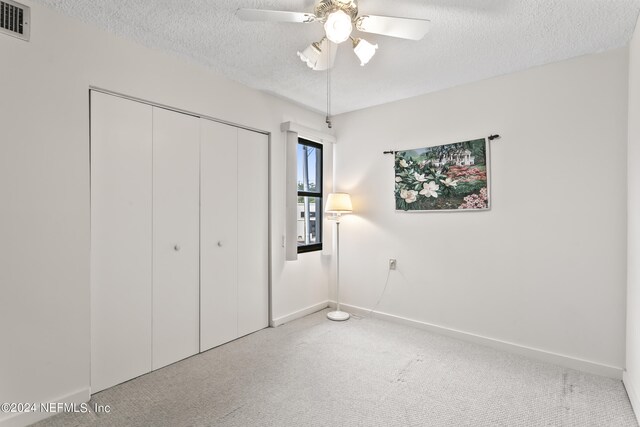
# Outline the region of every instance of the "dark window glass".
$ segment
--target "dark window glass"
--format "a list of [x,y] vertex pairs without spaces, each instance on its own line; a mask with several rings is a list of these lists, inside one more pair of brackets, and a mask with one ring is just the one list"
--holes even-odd
[[323,175],[322,152],[322,145],[309,141],[300,138],[298,143],[297,158],[298,169],[297,174],[298,196],[298,218],[297,231],[298,253],[322,250],[322,190]]

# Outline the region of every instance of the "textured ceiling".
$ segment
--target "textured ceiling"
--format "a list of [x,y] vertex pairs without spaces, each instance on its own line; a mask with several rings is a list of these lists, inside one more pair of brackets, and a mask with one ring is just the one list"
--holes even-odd
[[[367,66],[361,68],[348,43],[341,45],[332,74],[332,112],[336,114],[405,98],[577,56],[625,46],[632,35],[640,8],[639,0],[359,0],[360,13],[424,18],[432,20],[431,32],[422,40],[417,42],[367,34],[365,38],[379,45],[378,53]],[[38,0],[67,14],[143,44],[186,56],[246,85],[289,99],[323,113],[326,107],[326,72],[311,71],[295,53],[323,36],[322,26],[318,23],[306,24],[243,22],[235,17],[236,9],[245,7],[312,12],[315,0],[54,0]]]

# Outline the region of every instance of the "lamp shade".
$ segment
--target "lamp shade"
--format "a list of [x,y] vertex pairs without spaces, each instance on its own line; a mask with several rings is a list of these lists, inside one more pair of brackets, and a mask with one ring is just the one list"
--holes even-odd
[[349,213],[353,211],[351,199],[349,193],[332,193],[328,195],[327,203],[325,207],[325,213]]
[[360,59],[361,63],[360,65],[362,66],[366,65],[375,54],[378,47],[377,43],[374,45],[363,39],[358,39],[354,44],[354,51],[358,58]]
[[306,63],[308,67],[316,71],[321,71],[333,67],[335,60],[337,50],[336,46],[330,46],[328,39],[325,37],[319,42],[315,42],[310,45],[302,52],[297,53],[301,60]]
[[307,47],[303,52],[297,52],[297,54],[303,62],[305,62],[309,68],[315,69],[320,58],[322,53],[317,43],[313,43]]
[[324,26],[327,38],[331,41],[338,44],[347,40],[351,34],[353,29],[351,17],[341,10],[334,11],[328,16]]

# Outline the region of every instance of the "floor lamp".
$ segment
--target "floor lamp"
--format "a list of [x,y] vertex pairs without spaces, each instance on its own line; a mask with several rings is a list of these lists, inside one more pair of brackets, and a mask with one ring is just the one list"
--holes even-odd
[[339,264],[340,260],[339,256],[340,240],[340,236],[339,232],[340,228],[340,218],[342,214],[348,213],[352,213],[352,205],[350,195],[346,193],[330,193],[325,208],[325,212],[332,215],[328,219],[335,220],[336,226],[336,281],[337,285],[336,306],[336,311],[329,312],[327,316],[330,320],[337,321],[344,321],[350,318],[350,314],[340,310],[340,285]]

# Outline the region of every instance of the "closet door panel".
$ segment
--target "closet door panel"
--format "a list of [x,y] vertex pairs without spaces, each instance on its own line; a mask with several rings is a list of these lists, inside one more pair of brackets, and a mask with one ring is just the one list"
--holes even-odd
[[242,192],[242,196],[238,200],[238,252],[240,267],[238,271],[238,335],[242,336],[268,326],[268,280],[269,276],[268,261],[268,220],[269,180],[268,171],[269,151],[268,136],[247,130],[238,129],[238,187]]
[[153,369],[159,368],[197,353],[199,349],[199,119],[194,117],[154,107],[153,112],[153,234],[154,238],[153,253]]
[[238,221],[237,210],[238,199],[237,172],[237,128],[203,119],[201,123],[201,303],[201,352],[238,338],[237,319],[237,298],[238,253],[237,238]]
[[120,98],[92,91],[91,96],[91,256],[91,392],[97,392],[148,372],[152,370],[152,327],[151,322],[152,302],[152,161],[152,107]]

